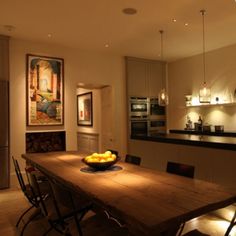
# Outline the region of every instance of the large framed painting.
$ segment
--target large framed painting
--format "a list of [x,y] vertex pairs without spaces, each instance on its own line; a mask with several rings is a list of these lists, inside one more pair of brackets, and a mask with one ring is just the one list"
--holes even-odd
[[93,116],[92,105],[93,107],[92,100],[92,92],[90,92],[86,93],[77,95],[77,122],[79,126],[93,126]]
[[64,61],[62,58],[58,58],[26,54],[26,69],[27,81],[26,85],[27,97],[27,126],[37,126],[60,125],[64,125]]

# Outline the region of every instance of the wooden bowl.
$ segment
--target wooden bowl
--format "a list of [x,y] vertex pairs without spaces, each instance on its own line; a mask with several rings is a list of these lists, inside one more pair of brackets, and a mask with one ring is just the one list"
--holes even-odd
[[105,170],[112,166],[118,161],[121,159],[117,156],[115,160],[114,161],[100,162],[87,162],[84,157],[82,160],[82,162],[86,164],[87,166],[91,167],[96,170]]

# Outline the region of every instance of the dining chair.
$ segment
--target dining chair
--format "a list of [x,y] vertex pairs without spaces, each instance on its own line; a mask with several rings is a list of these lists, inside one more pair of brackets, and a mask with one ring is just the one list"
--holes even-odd
[[21,231],[20,235],[22,236],[28,224],[39,214],[38,207],[39,207],[38,202],[37,196],[31,187],[31,186],[28,182],[26,185],[23,177],[24,176],[22,176],[18,161],[12,156],[12,158],[16,174],[20,187],[24,195],[30,204],[30,207],[25,210],[20,216],[16,224],[16,228],[17,226],[18,228],[19,224],[23,218],[31,209],[35,208],[36,210],[29,218],[24,225]]
[[129,155],[131,154],[126,154],[125,161],[125,162],[137,165],[140,165],[141,163],[141,158],[137,156]]
[[[66,234],[70,234],[71,229],[70,224],[75,222],[76,230],[76,234],[90,236],[98,235],[109,236],[124,236],[128,235],[128,231],[124,228],[119,227],[115,222],[115,220],[108,220],[105,213],[101,214],[101,211],[95,210],[90,217],[86,217],[86,214],[90,211],[95,209],[89,200],[85,199],[83,195],[75,193],[74,191],[58,182],[58,181],[50,177],[50,183],[52,190],[52,197],[51,202],[45,201],[40,197],[41,202],[41,206],[43,209],[44,214],[47,218],[50,225],[50,228],[46,231],[44,235],[48,233],[53,229],[61,233]],[[40,188],[37,184],[38,191],[40,192]]]
[[194,178],[194,166],[189,165],[181,163],[172,162],[168,161],[167,163],[166,172],[182,176],[192,178]]

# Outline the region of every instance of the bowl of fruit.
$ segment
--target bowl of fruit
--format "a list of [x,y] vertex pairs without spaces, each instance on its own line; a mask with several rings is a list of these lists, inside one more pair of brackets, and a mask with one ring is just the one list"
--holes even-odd
[[97,170],[105,170],[114,165],[119,159],[116,155],[111,153],[110,151],[106,151],[105,153],[93,153],[93,154],[86,157],[82,159],[82,163],[83,162],[90,167],[91,167]]

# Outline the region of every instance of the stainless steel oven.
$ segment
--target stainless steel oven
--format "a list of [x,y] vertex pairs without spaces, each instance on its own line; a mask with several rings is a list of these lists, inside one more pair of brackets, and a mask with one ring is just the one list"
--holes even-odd
[[164,109],[167,109],[163,106],[159,106],[158,102],[158,98],[150,98],[149,108],[150,114],[149,118],[152,120],[157,119],[165,119],[166,114],[166,110]]
[[149,114],[149,99],[146,97],[130,97],[129,108],[129,113],[130,119],[143,118],[147,118]]
[[138,119],[134,120],[130,120],[130,135],[133,136],[147,136],[148,134],[148,120],[146,119]]
[[166,120],[164,119],[159,119],[157,120],[149,120],[148,123],[148,133],[149,135],[161,133],[166,133]]

